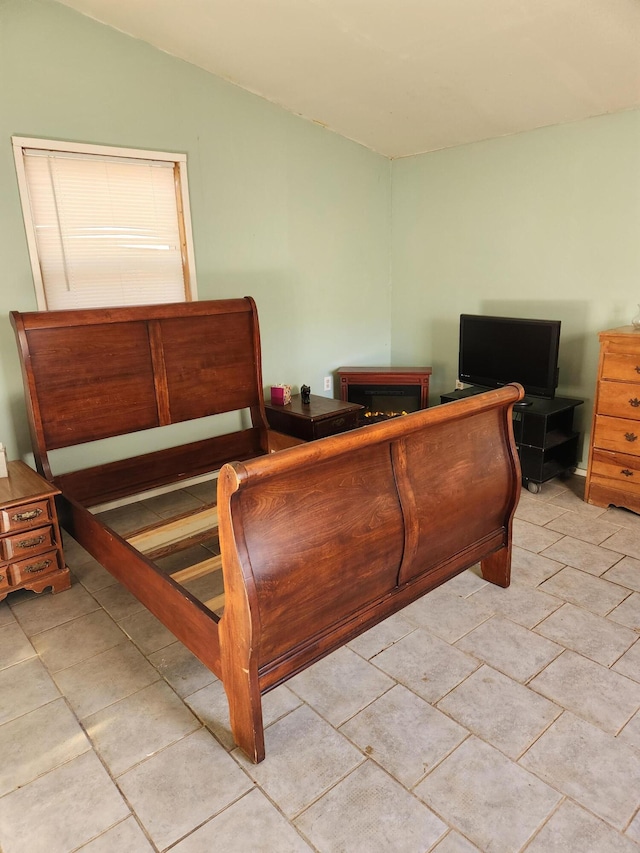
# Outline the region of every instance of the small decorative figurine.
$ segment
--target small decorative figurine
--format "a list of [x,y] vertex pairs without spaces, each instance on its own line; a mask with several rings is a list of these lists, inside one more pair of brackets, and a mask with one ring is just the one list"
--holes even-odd
[[310,393],[311,391],[310,386],[302,385],[300,389],[301,400],[302,404],[306,405],[310,404]]

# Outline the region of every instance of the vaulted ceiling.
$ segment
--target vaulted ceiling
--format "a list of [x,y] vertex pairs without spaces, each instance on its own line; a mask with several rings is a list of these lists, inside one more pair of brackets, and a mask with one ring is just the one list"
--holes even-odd
[[65,5],[202,68],[389,157],[400,157],[568,122],[640,106],[640,0],[61,0]]

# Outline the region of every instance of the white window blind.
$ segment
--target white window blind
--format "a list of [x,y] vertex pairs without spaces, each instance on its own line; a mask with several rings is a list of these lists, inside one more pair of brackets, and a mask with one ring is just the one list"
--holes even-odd
[[99,153],[19,146],[24,171],[22,193],[34,273],[40,308],[59,309],[135,305],[189,300],[194,297],[194,280],[189,268],[190,235],[185,220],[183,182],[185,178],[176,159],[153,159],[153,151],[145,158]]

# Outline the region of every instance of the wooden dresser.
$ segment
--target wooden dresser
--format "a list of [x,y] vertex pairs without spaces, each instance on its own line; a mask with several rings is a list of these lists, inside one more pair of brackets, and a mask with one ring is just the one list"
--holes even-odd
[[600,333],[600,355],[585,496],[586,502],[600,506],[616,505],[640,513],[640,332],[630,325]]
[[49,586],[55,592],[70,588],[70,572],[65,565],[54,497],[59,491],[21,461],[8,462],[8,476],[0,478],[0,600],[4,599],[8,593],[25,588],[39,593]]

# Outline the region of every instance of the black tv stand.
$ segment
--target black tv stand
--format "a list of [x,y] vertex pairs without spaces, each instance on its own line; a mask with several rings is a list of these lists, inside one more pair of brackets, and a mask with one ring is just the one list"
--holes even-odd
[[[541,484],[557,476],[574,470],[577,464],[580,434],[573,429],[574,409],[585,401],[579,399],[558,397],[552,399],[527,397],[514,406],[513,415],[514,435],[520,459],[523,483],[531,492],[538,493]],[[441,403],[447,403],[490,390],[476,385],[441,395]]]

